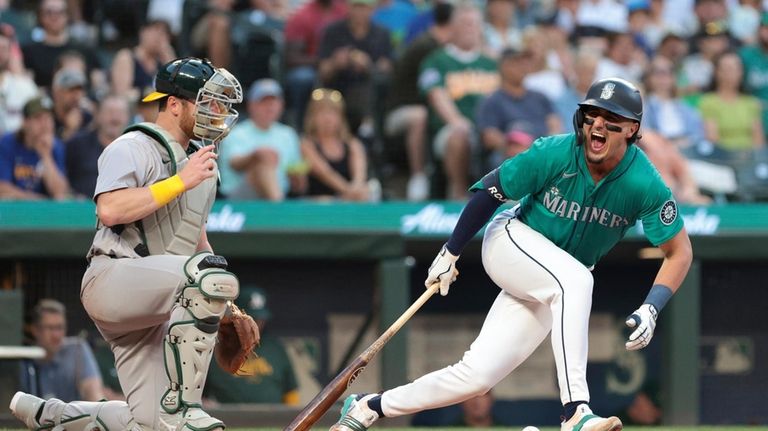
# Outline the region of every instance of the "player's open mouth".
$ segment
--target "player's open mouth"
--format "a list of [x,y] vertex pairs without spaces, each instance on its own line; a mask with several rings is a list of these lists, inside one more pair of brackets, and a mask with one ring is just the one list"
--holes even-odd
[[598,132],[592,132],[590,136],[589,144],[590,148],[593,152],[600,152],[604,147],[606,143],[606,136]]

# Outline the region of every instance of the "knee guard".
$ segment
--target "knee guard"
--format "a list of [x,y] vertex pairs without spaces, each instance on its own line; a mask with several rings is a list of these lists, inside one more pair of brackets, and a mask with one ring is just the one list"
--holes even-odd
[[223,257],[204,252],[191,256],[183,268],[188,280],[177,300],[179,304],[185,311],[183,318],[170,324],[165,340],[164,353],[166,369],[170,384],[161,401],[161,407],[166,413],[173,414],[182,409],[200,408],[203,389],[215,343],[220,320],[226,310],[227,302],[236,299],[239,293],[239,281],[233,273],[226,271],[227,263]]

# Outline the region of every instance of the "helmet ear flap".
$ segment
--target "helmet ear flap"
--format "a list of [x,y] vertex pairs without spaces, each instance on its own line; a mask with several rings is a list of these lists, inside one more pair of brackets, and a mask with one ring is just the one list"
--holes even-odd
[[581,108],[577,108],[573,116],[573,125],[576,135],[577,145],[582,145],[584,138],[583,128],[584,120],[584,114]]

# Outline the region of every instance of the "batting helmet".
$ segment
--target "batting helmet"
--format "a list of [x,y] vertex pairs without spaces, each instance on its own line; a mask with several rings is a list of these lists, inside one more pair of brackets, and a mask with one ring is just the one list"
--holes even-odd
[[[583,109],[590,107],[600,108],[620,116],[640,123],[642,118],[643,110],[642,98],[637,87],[628,81],[618,78],[606,78],[597,81],[591,85],[587,92],[585,100],[579,103],[579,107],[575,112],[573,121],[575,130],[578,136],[579,144],[583,142],[582,129],[584,121]],[[628,141],[633,144],[637,137],[637,133]]]

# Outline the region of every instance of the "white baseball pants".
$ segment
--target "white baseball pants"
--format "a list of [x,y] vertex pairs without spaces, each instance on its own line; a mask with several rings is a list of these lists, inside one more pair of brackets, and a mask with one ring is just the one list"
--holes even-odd
[[562,404],[574,401],[589,401],[586,373],[588,344],[588,329],[593,283],[592,273],[585,266],[543,236],[515,218],[514,209],[498,214],[486,229],[482,249],[482,259],[485,270],[501,291],[489,311],[479,334],[461,360],[455,364],[423,376],[408,384],[384,392],[382,396],[382,411],[388,418],[455,404],[487,392],[531,355],[549,332],[556,361]]

